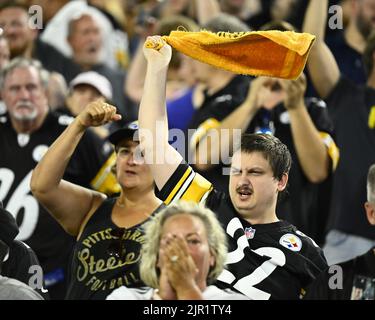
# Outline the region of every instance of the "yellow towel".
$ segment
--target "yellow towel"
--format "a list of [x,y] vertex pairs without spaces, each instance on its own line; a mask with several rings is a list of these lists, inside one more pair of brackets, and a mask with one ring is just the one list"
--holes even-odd
[[[172,31],[169,36],[163,36],[162,38],[175,49],[194,59],[235,73],[252,75],[257,76],[269,76],[287,79],[294,79],[298,78],[305,66],[310,49],[316,37],[307,33],[298,33],[290,31],[262,31],[233,33],[219,32],[218,34],[203,30],[199,32]],[[156,44],[151,41],[146,41],[145,46],[149,48],[160,49],[160,44]]]

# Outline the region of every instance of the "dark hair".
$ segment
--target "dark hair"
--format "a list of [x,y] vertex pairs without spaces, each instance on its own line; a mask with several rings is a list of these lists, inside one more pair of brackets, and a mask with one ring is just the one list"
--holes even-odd
[[243,153],[247,153],[260,152],[268,161],[273,171],[273,175],[277,180],[281,180],[283,174],[289,173],[291,166],[292,161],[290,152],[285,144],[282,143],[277,137],[267,134],[243,134],[241,138],[241,142],[240,149],[235,150]]
[[373,31],[367,39],[366,43],[366,47],[364,52],[362,56],[362,58],[367,76],[368,77],[371,73],[373,69],[374,65],[373,60],[373,54],[375,50],[375,31]]

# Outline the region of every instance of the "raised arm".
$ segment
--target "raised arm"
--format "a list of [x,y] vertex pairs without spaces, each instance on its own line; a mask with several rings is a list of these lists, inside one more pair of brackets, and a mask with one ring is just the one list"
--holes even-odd
[[304,99],[304,95],[306,88],[306,78],[302,73],[301,77],[296,80],[281,80],[280,83],[286,93],[286,98],[284,102],[285,107],[288,111],[290,119],[293,141],[300,164],[303,171],[308,180],[313,183],[318,183],[323,181],[329,175],[330,160],[327,148],[323,141],[323,139],[320,135],[307,110]]
[[340,71],[336,61],[331,51],[325,43],[324,41],[325,31],[327,20],[328,4],[328,0],[310,0],[306,13],[303,28],[303,32],[307,32],[316,35],[316,40],[311,50],[309,58],[307,63],[311,78],[314,86],[321,98],[326,99],[338,82],[340,77]]
[[125,92],[134,102],[139,103],[141,99],[143,91],[144,83],[144,79],[146,71],[146,66],[147,66],[145,58],[143,52],[143,45],[144,39],[142,38],[139,43],[138,47],[134,56],[131,62],[128,72],[125,83]]
[[145,157],[146,161],[150,166],[156,185],[160,191],[165,184],[182,161],[182,157],[168,142],[168,122],[166,108],[166,80],[168,67],[171,57],[171,47],[167,44],[158,36],[147,38],[156,44],[162,44],[160,50],[144,48],[144,52],[147,62],[147,68],[144,88],[139,110],[140,141]]
[[99,126],[113,120],[118,120],[122,117],[116,114],[116,108],[101,101],[96,101],[88,105],[76,118],[50,147],[47,152],[34,170],[31,181],[31,191],[37,199],[51,214],[62,226],[66,231],[72,235],[78,235],[79,229],[87,214],[96,209],[106,197],[105,195],[63,180],[62,178],[69,161],[80,141],[86,129],[91,126]]

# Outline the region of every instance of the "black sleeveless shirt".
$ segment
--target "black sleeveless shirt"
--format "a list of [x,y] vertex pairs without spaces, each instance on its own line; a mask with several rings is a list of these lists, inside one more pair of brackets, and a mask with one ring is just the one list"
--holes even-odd
[[117,258],[108,254],[108,248],[112,241],[117,238],[111,235],[111,231],[118,228],[113,222],[111,218],[112,210],[117,198],[110,198],[105,200],[89,220],[75,246],[72,259],[70,279],[68,291],[66,298],[70,300],[103,300],[115,289],[122,286],[133,287],[139,287],[144,285],[140,278],[139,271],[139,266],[141,246],[144,242],[144,233],[143,226],[152,216],[165,207],[162,203],[152,214],[149,218],[139,224],[127,229],[122,237],[124,242],[125,252],[123,258]]

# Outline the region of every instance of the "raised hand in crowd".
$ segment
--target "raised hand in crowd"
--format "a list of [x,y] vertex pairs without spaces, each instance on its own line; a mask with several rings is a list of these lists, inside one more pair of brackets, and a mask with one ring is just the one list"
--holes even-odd
[[279,80],[275,78],[265,77],[258,77],[251,82],[246,100],[245,99],[244,104],[248,105],[248,108],[258,111],[261,108],[271,109],[278,104],[284,100],[285,96],[284,92],[280,89]]
[[76,117],[76,121],[84,128],[100,126],[112,121],[117,121],[122,119],[121,115],[116,113],[117,109],[113,106],[105,102],[104,99],[99,99],[99,100],[89,103],[83,111]]
[[[151,48],[144,47],[144,54],[147,60],[148,61],[153,60],[152,67],[147,70],[159,71],[168,66],[171,58],[172,52],[171,46],[167,45],[163,39],[159,36],[147,37],[147,41],[153,45]],[[155,50],[149,50],[151,49],[157,49]]]
[[294,80],[279,80],[280,85],[285,93],[285,98],[284,102],[285,108],[289,111],[294,110],[301,107],[305,107],[304,97],[306,89],[306,78],[303,73],[298,79]]

